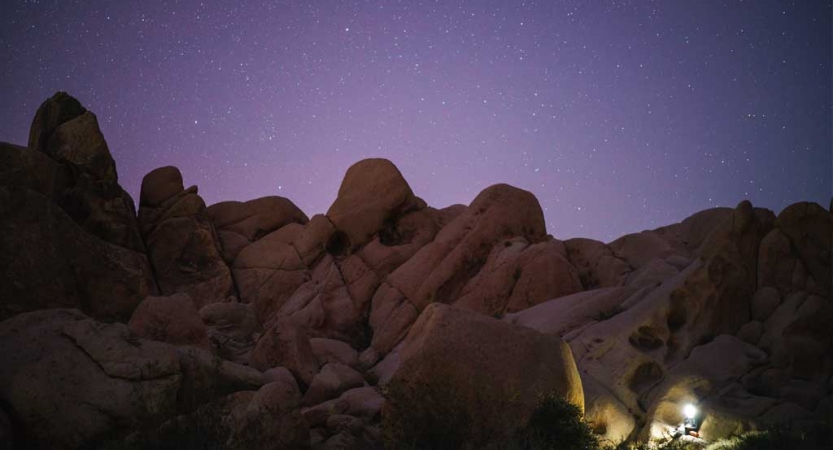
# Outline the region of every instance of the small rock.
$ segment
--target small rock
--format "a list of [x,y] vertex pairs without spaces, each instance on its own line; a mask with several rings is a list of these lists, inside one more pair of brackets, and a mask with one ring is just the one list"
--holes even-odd
[[207,350],[210,348],[206,326],[202,321],[190,297],[186,294],[181,293],[166,297],[147,297],[135,310],[128,323],[128,328],[136,335],[147,339],[181,345],[193,345]]
[[350,389],[363,386],[365,381],[360,374],[348,366],[337,363],[331,363],[325,365],[320,372],[313,379],[304,397],[303,402],[305,406],[315,405],[327,400],[333,398]]

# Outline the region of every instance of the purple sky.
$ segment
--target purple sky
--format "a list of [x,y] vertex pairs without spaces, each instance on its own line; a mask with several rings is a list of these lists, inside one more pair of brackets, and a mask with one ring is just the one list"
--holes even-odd
[[136,199],[142,176],[155,167],[172,164],[182,169],[186,184],[197,184],[207,203],[277,194],[289,198],[310,215],[325,211],[335,197],[342,175],[351,163],[370,156],[388,157],[399,167],[417,195],[436,207],[469,202],[485,187],[502,181],[534,192],[542,205],[550,232],[560,238],[582,236],[608,241],[621,235],[667,224],[712,206],[733,206],[744,198],[777,211],[797,200],[813,200],[826,207],[833,193],[831,152],[831,1],[483,1],[244,2],[180,1],[3,1],[0,22],[0,140],[25,144],[31,119],[39,104],[57,90],[66,90],[97,114],[119,169],[120,182]]

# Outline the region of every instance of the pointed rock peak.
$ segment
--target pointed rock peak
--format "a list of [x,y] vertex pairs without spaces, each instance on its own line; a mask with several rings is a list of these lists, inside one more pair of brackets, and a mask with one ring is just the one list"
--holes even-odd
[[371,240],[373,236],[387,224],[394,221],[405,212],[419,208],[422,204],[414,195],[410,187],[396,166],[390,160],[375,158],[360,161],[352,165],[347,171],[340,187],[337,198],[326,214],[337,229],[343,232],[346,237],[349,248],[356,248]]
[[165,166],[153,170],[144,176],[142,181],[140,197],[140,207],[155,207],[160,205],[165,201],[184,191],[183,179],[180,170],[173,166]]
[[45,152],[47,152],[47,143],[56,129],[61,125],[81,115],[87,111],[78,100],[65,92],[60,91],[42,103],[35,115],[30,130],[28,145],[29,148]]
[[76,166],[96,181],[117,182],[116,166],[100,128],[95,115],[84,108],[78,100],[64,92],[59,92],[42,104],[35,116],[30,130],[29,147],[42,152],[59,162],[67,162]]

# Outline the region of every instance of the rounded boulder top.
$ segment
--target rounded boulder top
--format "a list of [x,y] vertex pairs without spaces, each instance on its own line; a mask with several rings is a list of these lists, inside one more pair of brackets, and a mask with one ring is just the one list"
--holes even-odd
[[418,208],[419,203],[407,182],[394,164],[386,159],[375,158],[362,160],[352,165],[347,171],[339,189],[338,196],[327,212],[327,216],[336,228],[346,234],[350,247],[355,248],[369,241],[375,233],[382,229],[386,222],[393,220],[405,212]]
[[171,166],[165,166],[153,170],[144,176],[142,181],[140,197],[140,206],[155,207],[161,204],[184,190],[182,175],[178,168]]

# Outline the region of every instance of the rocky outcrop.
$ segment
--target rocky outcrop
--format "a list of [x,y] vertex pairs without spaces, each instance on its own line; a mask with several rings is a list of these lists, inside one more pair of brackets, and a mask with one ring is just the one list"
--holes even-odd
[[487,442],[491,439],[503,437],[524,424],[538,404],[541,395],[558,395],[583,408],[584,398],[580,380],[570,350],[560,338],[542,334],[528,328],[511,325],[477,313],[433,302],[426,308],[409,332],[401,351],[401,366],[388,385],[394,398],[385,411],[393,429],[409,430],[412,426],[429,427],[443,427],[439,421],[452,420],[462,415],[466,417],[469,427],[463,442]]
[[207,332],[211,347],[216,354],[226,360],[247,364],[250,360],[250,355],[255,343],[261,332],[261,327],[253,311],[249,305],[235,302],[220,302],[206,305],[199,312],[200,317],[207,328]]
[[411,210],[418,209],[425,206],[424,202],[417,199],[397,168],[390,161],[383,159],[365,159],[351,166],[347,171],[338,192],[338,196],[327,212],[327,216],[339,233],[335,238],[339,241],[337,245],[343,247],[345,251],[351,251],[364,245],[387,226],[395,222],[398,217]]
[[[422,248],[411,258],[393,272],[374,294],[369,322],[373,330],[372,348],[379,355],[384,356],[402,339],[421,311],[433,302],[453,303],[459,299],[464,288],[483,268],[494,248],[507,247],[515,239],[531,244],[543,241],[546,235],[542,212],[536,199],[531,193],[506,185],[496,185],[482,191],[469,207],[441,230],[433,241]],[[473,301],[486,301],[482,295]]]
[[3,191],[0,255],[0,268],[12,283],[3,283],[0,317],[7,317],[14,313],[48,307],[78,307],[95,317],[107,320],[126,320],[141,299],[156,292],[156,284],[145,255],[145,248],[139,233],[133,200],[118,184],[115,164],[93,114],[85,110],[77,100],[64,93],[59,93],[41,104],[30,131],[29,149],[0,142],[0,187]]
[[[818,420],[822,411],[819,400],[826,395],[825,378],[831,375],[830,336],[821,332],[831,313],[831,298],[808,293],[809,287],[821,291],[802,267],[829,245],[823,238],[832,232],[821,208],[803,205],[787,208],[776,220],[773,214],[743,201],[735,210],[718,209],[696,214],[681,223],[610,243],[611,253],[635,269],[625,281],[625,287],[597,289],[567,296],[506,316],[505,320],[559,336],[569,342],[585,387],[588,418],[606,437],[652,439],[668,433],[681,422],[684,403],[698,404],[704,418],[701,434],[709,440],[788,420],[795,422]],[[797,232],[811,251],[803,257],[781,227],[780,217],[795,214],[805,231]],[[580,269],[593,267],[577,257],[567,240],[568,253]],[[611,424],[624,425],[623,414],[631,414],[635,425],[611,431]]]
[[162,167],[151,172],[143,178],[139,217],[139,222],[160,291],[165,295],[180,293],[188,294],[198,308],[214,302],[223,301],[234,292],[231,274],[220,254],[214,230],[205,212],[206,207],[195,186],[184,189],[180,172],[175,167]]
[[281,366],[286,368],[300,381],[306,386],[309,386],[318,371],[319,367],[311,347],[308,336],[303,328],[289,320],[281,320],[264,333],[258,341],[251,358],[252,365],[260,370],[266,370]]
[[0,318],[6,318],[19,313],[40,309],[60,307],[78,308],[98,319],[127,321],[136,306],[147,296],[155,293],[156,288],[150,267],[145,255],[107,242],[83,230],[58,206],[42,194],[23,187],[0,187],[0,271],[5,280],[0,285]]
[[501,183],[484,189],[470,204],[434,209],[418,198],[391,161],[370,158],[350,166],[330,210],[309,218],[288,199],[273,196],[242,202],[223,202],[206,207],[195,186],[186,188],[176,167],[160,167],[143,177],[137,221],[134,203],[118,184],[116,167],[93,113],[61,92],[40,106],[30,131],[29,148],[0,143],[0,321],[0,394],[0,441],[14,439],[13,448],[94,448],[107,441],[126,448],[154,447],[170,441],[230,448],[380,448],[391,433],[402,437],[433,424],[453,438],[481,442],[524,426],[543,392],[562,396],[584,408],[585,420],[608,441],[645,440],[665,434],[680,422],[682,404],[697,403],[703,415],[701,436],[709,440],[790,419],[796,427],[817,422],[833,414],[833,362],[831,276],[833,213],[814,203],[797,203],[776,214],[743,201],[734,208],[712,208],[667,226],[624,236],[608,243],[578,237],[562,241],[547,235],[540,204],[531,193]]
[[210,206],[206,209],[206,213],[216,229],[225,261],[231,265],[238,254],[244,247],[270,233],[292,223],[304,224],[308,222],[308,217],[289,200],[283,197],[271,196],[244,202],[231,201],[221,202]]
[[116,166],[94,114],[88,111],[74,98],[60,91],[41,105],[33,120],[28,143],[28,149],[46,154],[56,167],[45,171],[51,175],[37,174],[27,175],[40,178],[53,176],[51,192],[41,192],[51,198],[85,230],[113,244],[140,252],[144,252],[135,217],[135,206],[129,195],[119,186]]
[[215,396],[239,390],[257,388],[262,384],[259,373],[250,373],[248,368],[218,361],[211,355],[193,348],[183,351],[172,345],[135,338],[124,324],[104,324],[91,320],[77,310],[57,309],[21,314],[0,323],[0,358],[4,363],[0,368],[0,402],[13,413],[15,442],[23,448],[78,448],[114,435],[159,422],[211,400]]
[[181,345],[193,345],[207,350],[210,349],[207,329],[193,303],[190,297],[186,294],[176,294],[168,297],[148,297],[142,301],[133,313],[127,325],[132,333],[145,339]]

